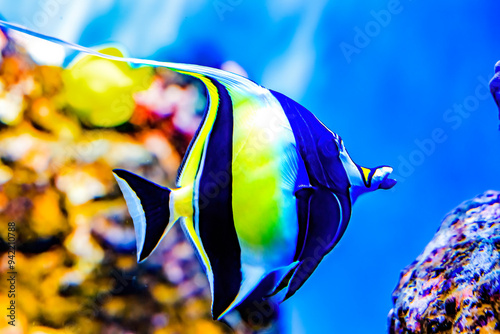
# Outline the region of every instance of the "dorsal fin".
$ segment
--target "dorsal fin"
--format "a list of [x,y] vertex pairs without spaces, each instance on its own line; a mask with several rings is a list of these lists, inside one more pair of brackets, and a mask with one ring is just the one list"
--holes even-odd
[[36,32],[20,25],[7,22],[0,20],[0,25],[8,28],[14,30],[81,52],[84,54],[95,56],[114,61],[125,62],[137,65],[146,65],[160,67],[165,67],[176,72],[194,77],[202,81],[206,88],[208,100],[205,115],[188,149],[178,174],[177,183],[180,187],[187,180],[193,180],[196,173],[203,148],[205,140],[209,133],[215,119],[219,101],[217,89],[214,85],[212,80],[216,80],[224,86],[245,91],[254,92],[258,92],[262,87],[250,80],[242,76],[219,69],[196,65],[149,60],[117,56],[104,54],[90,48],[85,47],[50,36]]
[[180,73],[196,77],[202,76],[214,79],[226,86],[245,87],[248,89],[256,88],[261,86],[250,80],[240,75],[219,69],[198,65],[180,63],[166,62],[128,57],[119,57],[111,55],[107,55],[90,48],[73,43],[51,36],[40,33],[17,24],[0,20],[0,25],[13,30],[51,42],[86,54],[95,56],[115,61],[126,62],[138,65],[148,65],[158,67],[165,67]]

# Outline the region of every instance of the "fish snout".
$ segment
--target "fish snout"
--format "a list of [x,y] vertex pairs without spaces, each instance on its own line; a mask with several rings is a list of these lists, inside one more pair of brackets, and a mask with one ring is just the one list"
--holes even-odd
[[393,168],[388,166],[380,166],[382,167],[378,167],[373,177],[372,182],[373,186],[377,189],[390,189],[398,182],[394,179],[389,177],[392,172],[393,172]]

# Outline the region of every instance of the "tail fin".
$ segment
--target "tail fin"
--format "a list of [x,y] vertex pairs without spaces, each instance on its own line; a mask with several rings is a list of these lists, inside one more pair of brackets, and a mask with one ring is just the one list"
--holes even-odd
[[126,201],[131,216],[133,220],[136,236],[138,262],[141,262],[149,256],[156,247],[163,236],[169,230],[170,212],[169,203],[171,190],[167,188],[160,186],[126,170],[118,169],[114,169],[113,172]]

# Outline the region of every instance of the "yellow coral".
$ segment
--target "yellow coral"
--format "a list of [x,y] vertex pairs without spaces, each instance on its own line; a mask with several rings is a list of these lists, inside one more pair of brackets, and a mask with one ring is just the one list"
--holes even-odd
[[[15,326],[11,326],[7,321],[11,321],[12,320],[4,316],[3,315],[2,320],[0,323],[0,334],[24,334],[27,332],[28,324],[27,318],[25,314],[20,310],[16,307],[15,319],[14,322]],[[10,306],[10,299],[5,295],[0,294],[0,308],[5,311],[9,304]]]
[[207,320],[199,319],[201,320],[196,321],[194,325],[194,329],[193,334],[218,334],[222,333],[221,329],[212,322]]
[[[9,98],[10,110],[0,108],[12,121],[0,133],[0,155],[6,165],[0,164],[0,237],[7,239],[9,221],[15,221],[19,248],[15,256],[16,282],[16,328],[0,322],[0,334],[14,333],[33,334],[90,334],[107,332],[194,333],[221,333],[221,325],[210,320],[210,302],[207,296],[184,296],[179,287],[167,284],[160,267],[153,272],[137,270],[134,254],[130,251],[132,226],[123,198],[119,193],[111,173],[111,168],[124,167],[154,174],[158,183],[166,184],[172,181],[181,158],[179,153],[186,148],[189,138],[181,138],[172,131],[169,118],[149,119],[141,123],[141,131],[125,132],[95,128],[116,126],[128,120],[135,107],[133,94],[150,86],[154,68],[134,68],[126,64],[90,57],[82,58],[67,69],[33,64],[28,57],[5,58],[0,65],[0,100]],[[167,91],[174,80],[172,72],[164,73],[156,76],[159,92]],[[182,242],[171,254],[183,261],[194,261],[192,251],[185,253]],[[6,295],[9,288],[7,280],[0,280],[0,309],[10,302]],[[3,252],[0,256],[0,277],[4,277],[8,269],[8,254]],[[127,255],[109,248],[113,242],[128,246]],[[109,48],[108,53],[121,56],[120,52]],[[161,315],[155,322],[151,321],[155,313]],[[165,97],[158,106],[170,102]],[[108,316],[113,317],[114,321],[102,320]],[[200,273],[189,280],[196,281]]]
[[88,267],[84,264],[87,263],[93,265],[101,262],[104,257],[104,252],[102,248],[91,235],[89,227],[84,225],[79,225],[65,240],[64,244],[69,251],[78,257],[78,260],[81,261],[82,269],[86,272],[92,269]]
[[[13,172],[11,168],[0,163],[0,185],[1,185],[7,182],[12,178],[13,174]],[[1,204],[0,207],[1,208]],[[1,212],[1,209],[0,210]]]
[[98,164],[89,164],[82,166],[69,166],[61,170],[56,180],[56,186],[60,191],[64,192],[70,205],[79,205],[87,202],[93,199],[93,198],[105,195],[111,185],[112,173],[102,173],[102,165]]
[[[119,125],[129,120],[132,115],[135,105],[131,94],[135,92],[147,89],[151,83],[153,71],[150,67],[133,68],[126,63],[113,61],[93,56],[85,56],[63,72],[64,86],[68,102],[83,121],[95,126],[104,127],[111,127]],[[123,53],[115,48],[105,48],[99,52],[123,58]]]
[[44,307],[41,309],[43,317],[52,324],[56,326],[62,326],[69,317],[75,314],[81,310],[83,305],[78,302],[75,297],[67,297],[53,296],[46,299],[43,302]]
[[29,334],[68,334],[68,331],[59,329],[55,329],[43,326],[33,326],[28,333]]
[[177,290],[175,287],[170,287],[164,284],[158,284],[153,287],[152,286],[151,292],[155,299],[159,302],[165,304],[171,304],[175,303],[178,299],[178,295]]
[[123,255],[117,257],[116,264],[117,268],[121,270],[129,270],[133,269],[136,265],[136,259],[133,255],[129,255],[127,256]]
[[116,297],[109,299],[104,303],[103,307],[106,313],[112,317],[123,316],[125,312],[126,304],[125,300],[123,298],[119,297]]
[[33,200],[33,208],[30,225],[33,231],[42,237],[47,237],[62,232],[66,231],[69,227],[66,220],[61,211],[59,205],[60,196],[57,192],[51,189],[47,189],[45,192],[37,196]]
[[42,127],[55,134],[60,140],[75,140],[81,133],[81,129],[76,121],[60,113],[57,113],[53,102],[46,98],[39,98],[33,102],[30,112],[32,120]]

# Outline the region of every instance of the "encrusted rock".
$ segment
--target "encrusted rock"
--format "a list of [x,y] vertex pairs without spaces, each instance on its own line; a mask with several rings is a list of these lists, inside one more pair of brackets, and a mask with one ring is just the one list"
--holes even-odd
[[393,308],[389,314],[389,333],[454,333],[500,333],[500,203],[500,192],[488,191],[473,199],[463,203],[446,216],[434,237],[419,257],[401,273],[400,280],[393,294]]

